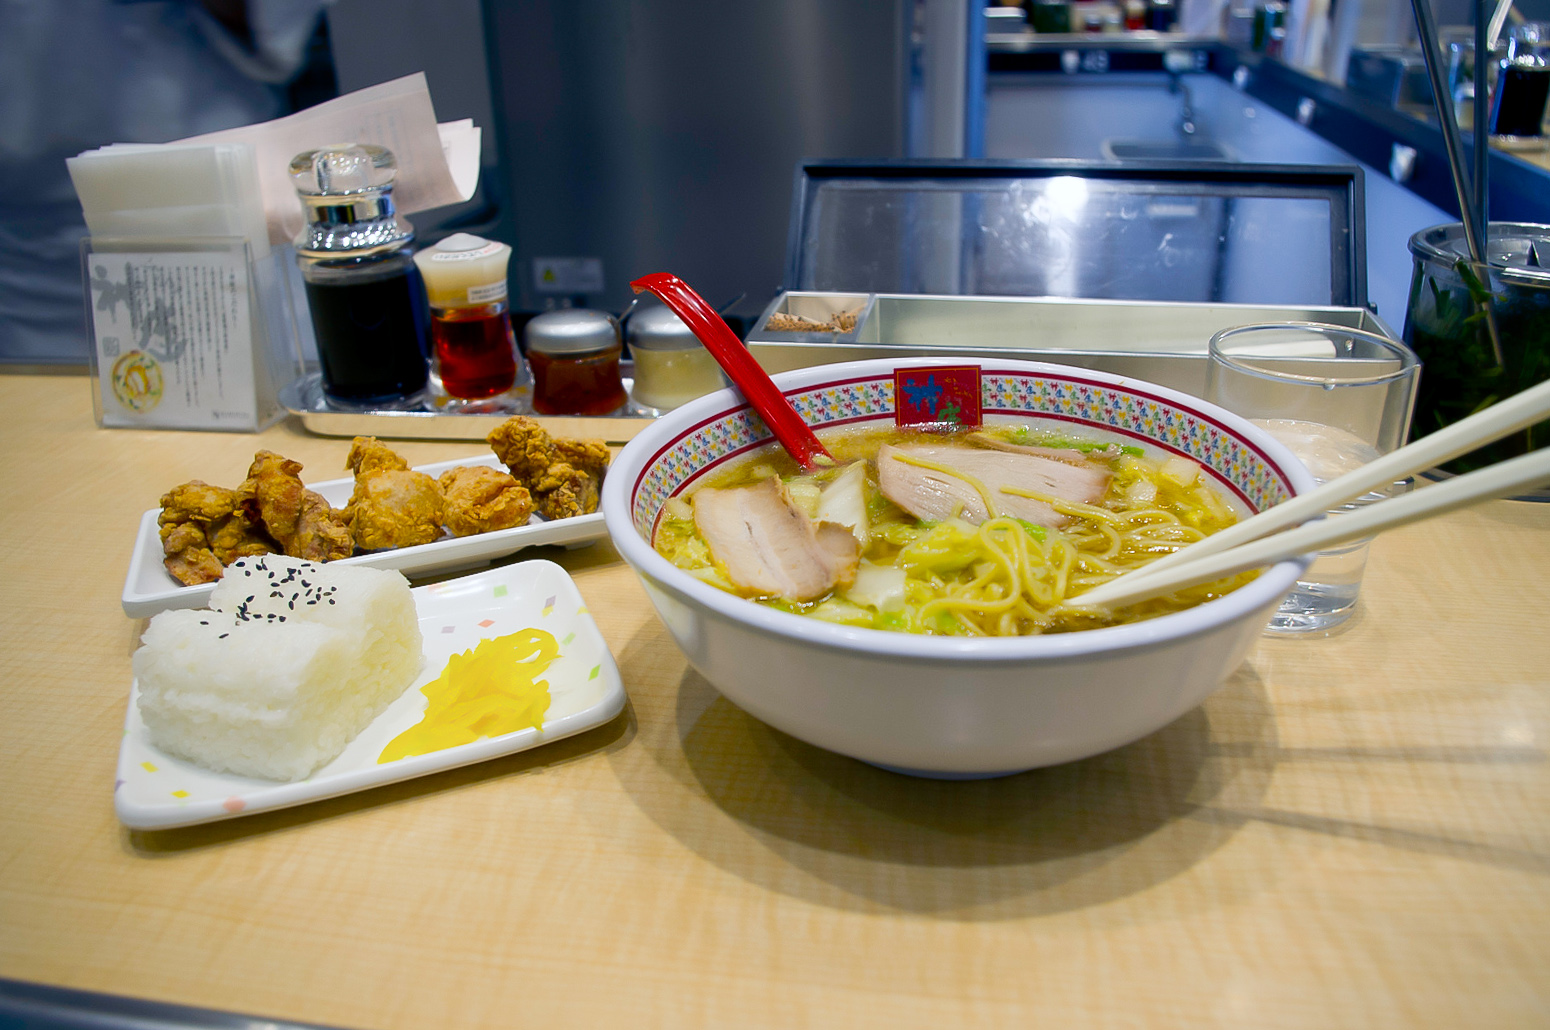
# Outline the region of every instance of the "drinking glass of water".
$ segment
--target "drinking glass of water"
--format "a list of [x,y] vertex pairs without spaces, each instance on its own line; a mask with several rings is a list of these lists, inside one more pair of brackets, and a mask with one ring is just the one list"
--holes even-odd
[[[1258,424],[1291,450],[1322,485],[1402,445],[1407,438],[1420,366],[1417,356],[1403,343],[1371,331],[1323,323],[1285,322],[1248,325],[1221,330],[1210,339],[1205,398]],[[1326,633],[1350,617],[1355,608],[1371,537],[1321,551],[1272,619],[1268,630],[1278,633]],[[1327,513],[1333,518],[1409,488],[1404,481],[1372,492]]]

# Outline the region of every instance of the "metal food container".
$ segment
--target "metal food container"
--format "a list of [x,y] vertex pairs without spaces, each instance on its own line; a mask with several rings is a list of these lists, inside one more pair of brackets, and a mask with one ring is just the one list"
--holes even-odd
[[1208,338],[1224,327],[1262,321],[1322,321],[1398,336],[1366,306],[1362,170],[1345,166],[1275,166],[1220,163],[954,162],[812,162],[797,169],[785,281],[746,338],[751,353],[770,371],[870,357],[928,355],[1032,358],[1129,375],[1197,394],[1203,392]]

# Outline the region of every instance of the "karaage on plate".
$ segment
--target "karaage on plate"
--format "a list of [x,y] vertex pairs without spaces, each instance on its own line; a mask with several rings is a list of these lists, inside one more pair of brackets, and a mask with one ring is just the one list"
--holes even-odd
[[288,556],[323,562],[350,556],[355,548],[341,512],[334,510],[322,496],[305,488],[299,477],[302,464],[270,451],[262,450],[256,453],[245,481],[237,490],[238,503],[250,522],[260,524]]
[[534,420],[515,416],[490,434],[491,445],[513,473],[482,465],[454,467],[437,479],[412,469],[395,451],[374,437],[355,437],[345,464],[354,474],[354,488],[348,506],[337,510],[300,480],[301,464],[272,451],[258,450],[241,485],[234,490],[194,480],[171,489],[162,497],[158,525],[166,569],[180,583],[191,586],[220,580],[226,566],[241,557],[274,552],[325,563],[363,551],[394,549],[435,542],[445,535],[463,537],[526,525],[535,511],[552,520],[595,511],[610,451],[602,441],[555,439]]
[[442,473],[438,481],[445,502],[443,522],[454,536],[467,536],[526,525],[534,508],[530,491],[507,473],[487,466],[460,466]]
[[357,474],[382,470],[409,470],[409,464],[389,447],[376,438],[357,436],[353,439],[345,466]]
[[240,557],[275,552],[279,546],[259,527],[255,527],[239,507],[239,498],[236,491],[194,480],[173,488],[162,496],[158,524],[164,555],[164,565],[172,576],[185,586],[213,582],[221,578],[224,566]]
[[344,518],[356,546],[364,550],[399,548],[434,542],[442,535],[444,500],[435,479],[424,473],[411,470],[399,456],[373,437],[355,437],[345,465],[355,473],[355,484],[351,499],[343,511]]
[[486,439],[494,452],[515,478],[531,490],[538,513],[548,520],[592,513],[597,510],[600,488],[610,456],[607,445],[601,440],[554,439],[538,421],[522,416],[513,416],[490,432]]
[[554,462],[554,442],[547,429],[532,419],[522,416],[513,416],[491,430],[486,439],[496,456],[519,482],[528,483],[536,482],[537,477]]

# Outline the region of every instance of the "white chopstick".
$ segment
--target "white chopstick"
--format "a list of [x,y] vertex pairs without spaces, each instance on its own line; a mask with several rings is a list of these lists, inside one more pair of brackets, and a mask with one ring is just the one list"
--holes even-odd
[[1550,484],[1550,450],[1538,450],[1398,497],[1380,501],[1356,511],[1322,519],[1275,535],[1152,573],[1157,563],[1066,600],[1072,607],[1119,606],[1330,547],[1341,542],[1368,537],[1388,529],[1436,516],[1479,502]]
[[[1550,417],[1550,381],[1543,382],[1381,457],[1306,494],[1295,497],[1147,565],[1121,578],[1150,577],[1186,562],[1221,552],[1315,517],[1367,493],[1471,451],[1515,431]],[[1112,585],[1106,583],[1091,593],[1100,595]]]

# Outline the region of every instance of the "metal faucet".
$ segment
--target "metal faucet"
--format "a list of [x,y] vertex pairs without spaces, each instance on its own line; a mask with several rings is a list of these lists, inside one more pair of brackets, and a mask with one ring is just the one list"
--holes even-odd
[[1185,137],[1192,137],[1197,131],[1191,93],[1188,86],[1180,72],[1170,70],[1169,93],[1182,94],[1182,101],[1180,119],[1177,130]]

